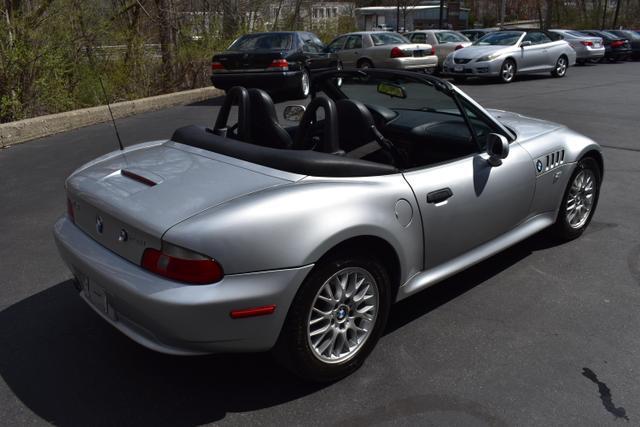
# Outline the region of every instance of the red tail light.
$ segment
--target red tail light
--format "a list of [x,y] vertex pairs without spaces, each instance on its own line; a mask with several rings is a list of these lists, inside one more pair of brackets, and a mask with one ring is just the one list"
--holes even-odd
[[616,40],[616,41],[611,42],[611,47],[615,48],[620,46],[624,45],[625,41],[620,40]]
[[433,47],[432,46],[430,54],[433,55],[435,55],[435,48]]
[[67,214],[72,223],[75,223],[75,212],[73,203],[70,198],[67,198]]
[[276,68],[282,70],[288,70],[289,66],[288,60],[284,59],[274,59],[270,65],[269,64],[269,68]]
[[171,245],[163,244],[163,251],[151,248],[147,248],[144,252],[141,264],[143,268],[162,276],[178,281],[193,284],[208,284],[220,281],[224,275],[222,267],[219,263],[212,259],[188,250]]
[[464,49],[463,48],[465,47],[462,45],[457,45],[454,50]]
[[221,62],[215,61],[211,64],[212,71],[222,70],[225,68],[223,64]]
[[390,53],[390,57],[392,58],[396,58],[403,57],[407,56],[403,50],[397,47],[393,47]]
[[591,47],[593,46],[593,42],[589,41],[581,41],[580,43],[585,46]]

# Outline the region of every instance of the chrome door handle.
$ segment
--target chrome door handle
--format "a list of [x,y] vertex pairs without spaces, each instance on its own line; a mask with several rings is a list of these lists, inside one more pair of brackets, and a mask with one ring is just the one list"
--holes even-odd
[[427,203],[431,203],[435,204],[443,202],[449,198],[453,196],[452,189],[448,188],[438,190],[434,191],[427,194]]

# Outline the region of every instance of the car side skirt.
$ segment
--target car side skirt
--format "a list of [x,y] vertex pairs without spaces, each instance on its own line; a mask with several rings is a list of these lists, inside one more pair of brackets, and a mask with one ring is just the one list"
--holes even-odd
[[533,235],[554,223],[556,218],[556,212],[547,212],[535,216],[524,222],[509,232],[495,239],[481,245],[471,251],[429,270],[423,271],[415,275],[399,288],[397,295],[396,301],[399,301],[447,278],[502,251],[515,244]]

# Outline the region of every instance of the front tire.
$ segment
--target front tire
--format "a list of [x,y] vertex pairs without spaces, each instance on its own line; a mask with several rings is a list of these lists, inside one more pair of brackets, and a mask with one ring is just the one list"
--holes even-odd
[[274,352],[278,361],[295,374],[305,379],[317,382],[335,381],[352,373],[360,367],[377,342],[386,324],[391,300],[389,274],[379,261],[359,256],[344,255],[331,258],[317,265],[304,282],[293,301]]
[[511,83],[515,77],[517,69],[515,61],[511,59],[506,59],[503,63],[500,69],[500,73],[499,78],[504,83]]
[[358,61],[357,66],[358,68],[363,69],[372,68],[374,67],[372,62],[366,59],[361,59],[363,60]]
[[559,239],[563,241],[571,240],[580,236],[588,226],[593,216],[598,202],[601,180],[601,171],[596,161],[590,157],[580,159],[570,179],[562,201],[556,222],[552,229],[553,234]]
[[557,78],[561,78],[565,76],[569,65],[568,64],[568,60],[564,55],[559,57],[553,70],[551,73],[552,76]]

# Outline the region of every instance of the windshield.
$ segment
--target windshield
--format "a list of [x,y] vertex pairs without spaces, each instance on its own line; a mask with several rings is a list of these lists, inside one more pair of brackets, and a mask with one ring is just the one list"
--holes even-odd
[[370,76],[358,77],[354,76],[349,78],[343,78],[340,90],[349,98],[359,100],[367,105],[380,106],[394,110],[405,110],[446,113],[459,115],[459,111],[453,98],[440,90],[432,84],[405,78],[377,78]]
[[523,34],[523,32],[499,32],[491,33],[474,42],[473,45],[478,46],[506,46],[515,45]]
[[388,33],[372,33],[371,38],[375,46],[386,45],[398,44],[402,44],[411,43],[407,39],[402,36],[396,34]]
[[229,48],[229,50],[240,51],[263,50],[285,50],[291,48],[292,40],[292,35],[289,33],[262,33],[260,34],[253,34],[245,35],[236,40]]
[[435,32],[435,37],[439,43],[454,42],[467,42],[469,41],[464,35],[453,32]]

